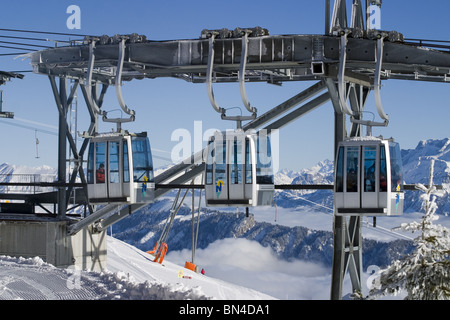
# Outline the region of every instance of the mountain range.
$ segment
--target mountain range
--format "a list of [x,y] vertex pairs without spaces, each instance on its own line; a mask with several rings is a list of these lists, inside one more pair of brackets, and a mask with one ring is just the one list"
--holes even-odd
[[[216,240],[230,238],[243,238],[256,241],[266,247],[270,247],[279,258],[287,260],[298,259],[322,264],[327,267],[331,266],[333,251],[333,236],[329,230],[316,230],[299,225],[284,225],[258,220],[258,208],[252,209],[248,217],[242,212],[237,214],[234,210],[211,209],[202,207],[199,225],[200,230],[196,248],[203,249]],[[446,191],[443,197],[438,199],[438,212],[441,216],[450,211],[449,193],[450,189],[450,139],[420,141],[415,149],[402,150],[405,184],[428,183],[430,160],[435,159],[434,183],[442,186]],[[172,192],[162,198],[113,225],[109,231],[117,238],[145,251],[151,250],[160,237],[170,212],[174,198]],[[275,196],[275,206],[291,212],[306,211],[328,212],[329,226],[332,222],[333,194],[331,190],[277,190]],[[412,241],[407,240],[381,241],[370,239],[363,239],[363,255],[364,267],[371,265],[385,266],[395,259],[412,250]],[[325,160],[311,168],[298,171],[285,169],[278,172],[275,177],[275,184],[333,184],[333,161]],[[186,201],[180,209],[168,235],[167,242],[169,250],[192,249],[192,214],[190,200]],[[421,211],[420,195],[418,191],[405,191],[405,215]],[[26,171],[22,167],[3,164],[0,167],[0,174],[21,172]],[[51,167],[35,168],[33,172],[51,173]]]
[[[230,238],[243,238],[256,241],[271,248],[278,257],[288,260],[297,259],[320,263],[326,266],[331,266],[333,251],[333,237],[331,231],[310,229],[303,226],[287,226],[258,220],[258,212],[256,208],[247,218],[242,212],[238,215],[231,210],[220,210],[203,208],[200,220],[200,233],[196,248],[204,248],[218,239]],[[442,215],[450,211],[450,204],[448,196],[450,177],[450,139],[420,141],[415,149],[402,150],[405,184],[426,183],[428,182],[431,158],[435,160],[434,183],[442,186],[447,191],[438,201],[438,213]],[[114,236],[143,250],[150,250],[159,238],[172,205],[172,197],[167,197],[130,216],[113,226]],[[277,190],[275,197],[276,206],[294,211],[330,211],[333,206],[333,194],[331,190]],[[412,241],[401,239],[387,242],[370,239],[363,239],[363,255],[364,267],[371,265],[384,266],[412,250]],[[333,184],[333,161],[323,160],[313,167],[296,172],[286,169],[279,171],[275,177],[275,184]],[[168,237],[167,243],[170,250],[192,249],[192,212],[188,201],[180,210],[174,222]],[[418,191],[405,191],[405,215],[421,211],[420,195]],[[329,215],[329,224],[332,225],[332,215]]]

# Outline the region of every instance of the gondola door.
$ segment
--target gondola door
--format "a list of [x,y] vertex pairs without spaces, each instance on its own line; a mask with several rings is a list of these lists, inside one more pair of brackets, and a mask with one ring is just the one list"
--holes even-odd
[[[338,162],[337,164],[338,168],[336,178],[336,183],[337,187],[335,196],[340,213],[347,213],[364,214],[369,212],[378,213],[379,202],[380,179],[378,179],[380,170],[380,158],[379,153],[380,147],[377,143],[373,145],[354,146],[348,145],[340,148]],[[346,181],[342,181],[344,176]]]
[[215,142],[214,155],[213,183],[215,192],[214,202],[226,204],[229,198],[229,179],[228,175],[227,146],[226,140],[220,139],[216,136]]
[[249,152],[250,140],[243,134],[228,134],[216,133],[214,137],[210,140],[206,164],[206,176],[205,180],[206,196],[207,205],[212,206],[247,206],[252,205],[252,193],[253,195],[252,182],[255,176],[252,172],[252,165],[246,165],[245,162],[249,157]]
[[360,189],[361,182],[360,171],[360,147],[349,146],[345,148],[346,176],[346,180],[344,184],[345,208],[361,208]]
[[[362,166],[362,170],[360,187],[361,197],[361,208],[372,208],[374,212],[378,211],[379,202],[378,198],[380,189],[380,184],[379,179],[375,178],[380,176],[380,170],[379,165],[380,161],[379,152],[380,148],[384,149],[384,146],[378,144],[376,145],[370,145],[362,146],[361,152],[362,160],[361,164]],[[376,213],[382,213],[381,211]]]
[[228,160],[228,179],[229,183],[228,188],[228,193],[230,204],[248,204],[245,194],[244,158],[245,154],[245,135],[236,135],[231,137],[228,141],[228,152],[229,156],[227,160]]
[[121,151],[123,148],[123,144],[122,140],[118,140],[114,141],[108,141],[108,164],[107,168],[108,172],[106,181],[108,193],[107,197],[110,199],[119,199],[123,198],[122,181],[122,177],[121,168],[123,167],[121,159],[122,159]]
[[107,179],[107,141],[98,141],[92,144],[91,142],[91,147],[89,163],[90,170],[88,175],[89,189],[90,198],[95,199],[103,199],[107,198],[108,192],[108,187],[106,183]]

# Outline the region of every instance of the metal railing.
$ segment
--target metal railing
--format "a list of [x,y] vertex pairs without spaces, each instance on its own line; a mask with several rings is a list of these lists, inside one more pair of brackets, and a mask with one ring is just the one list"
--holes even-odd
[[15,194],[19,193],[22,194],[32,194],[48,192],[56,191],[58,189],[53,185],[57,179],[56,174],[0,174],[0,193]]

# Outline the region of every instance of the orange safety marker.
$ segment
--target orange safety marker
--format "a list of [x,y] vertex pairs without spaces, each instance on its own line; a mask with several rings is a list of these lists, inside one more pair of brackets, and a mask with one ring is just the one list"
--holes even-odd
[[[168,248],[167,244],[164,242],[162,242],[160,247],[158,251],[158,252],[155,257],[154,262],[162,263],[167,252]],[[158,260],[159,258],[159,262]]]
[[185,264],[185,268],[195,272],[198,273],[198,267],[194,264],[188,261],[186,261]]
[[145,252],[149,254],[154,254],[156,251],[157,245],[156,243],[153,249],[154,250],[149,251]]

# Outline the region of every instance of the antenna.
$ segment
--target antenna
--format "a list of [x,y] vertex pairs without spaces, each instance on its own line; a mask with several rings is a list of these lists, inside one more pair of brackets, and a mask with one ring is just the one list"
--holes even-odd
[[35,130],[35,138],[36,150],[36,154],[35,158],[38,159],[39,157],[38,149],[39,141],[39,140],[37,136],[37,130]]

